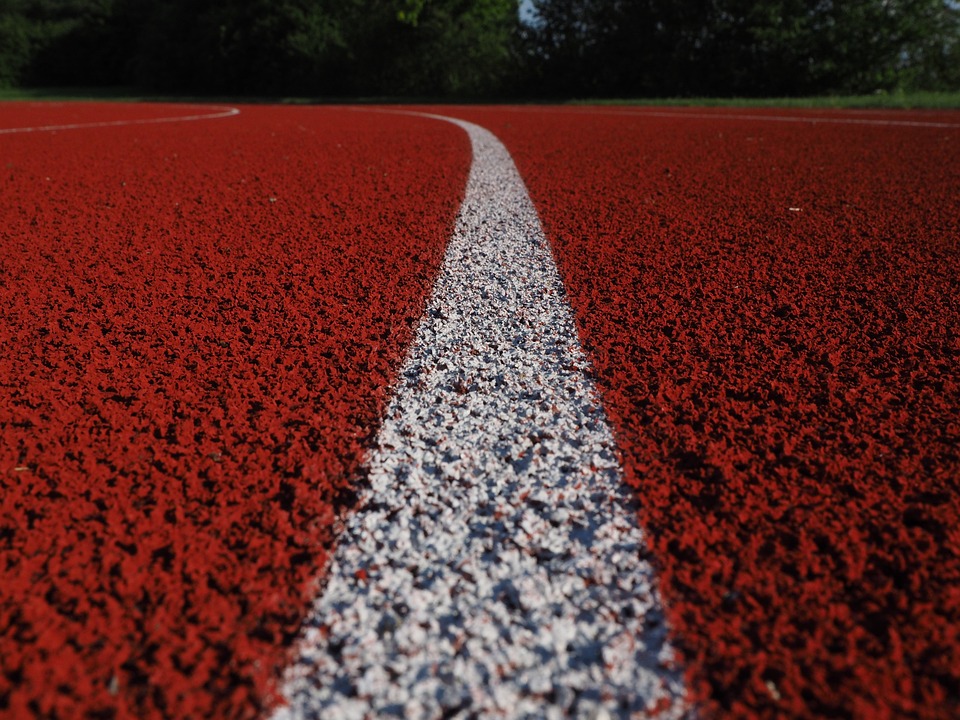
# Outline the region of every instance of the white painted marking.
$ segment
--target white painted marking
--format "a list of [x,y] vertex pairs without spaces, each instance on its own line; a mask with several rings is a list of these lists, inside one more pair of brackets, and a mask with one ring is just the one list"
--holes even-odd
[[876,118],[850,118],[828,117],[780,116],[776,115],[691,113],[659,111],[653,112],[631,110],[620,114],[669,118],[717,119],[747,121],[762,121],[792,123],[821,124],[832,124],[937,128],[960,128],[960,123],[950,123],[930,121],[899,120]]
[[13,128],[0,128],[0,134],[8,134],[38,132],[46,132],[77,129],[125,126],[208,120],[230,117],[240,114],[240,110],[234,107],[204,106],[192,106],[196,107],[215,107],[217,112],[205,114],[198,114],[170,117],[153,118],[66,124]]
[[953,123],[936,121],[904,120],[885,118],[855,118],[812,116],[768,115],[718,112],[714,113],[650,110],[625,106],[618,110],[606,109],[602,107],[538,106],[540,107],[499,107],[497,111],[528,112],[545,111],[595,115],[724,120],[753,121],[763,121],[787,123],[863,125],[935,128],[960,128],[960,123]]
[[466,193],[438,279],[367,464],[370,485],[357,512],[348,518],[326,577],[280,689],[289,704],[276,710],[272,718],[487,717],[691,717],[693,713],[667,635],[663,609],[630,492],[624,488],[613,437],[592,385],[560,278],[532,203],[507,150],[491,133],[471,123],[440,117],[467,130],[473,144],[473,160]]

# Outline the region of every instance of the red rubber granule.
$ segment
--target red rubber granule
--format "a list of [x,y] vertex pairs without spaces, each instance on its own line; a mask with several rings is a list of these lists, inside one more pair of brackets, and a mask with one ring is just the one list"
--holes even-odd
[[943,718],[960,716],[960,245],[960,117],[955,113],[808,113],[806,117],[953,123],[954,127],[919,127],[728,119],[724,114],[797,115],[794,111],[692,111],[716,118],[646,116],[642,109],[464,109],[457,113],[496,132],[514,154],[552,243],[602,393],[659,567],[669,616],[705,717],[731,718],[790,717]]
[[[270,701],[269,693],[332,545],[337,515],[349,509],[361,476],[361,462],[436,274],[464,188],[470,157],[467,136],[441,122],[382,113],[330,108],[244,107],[239,116],[217,120],[0,135],[0,628],[0,715],[15,717],[253,717]],[[179,116],[213,111],[186,105],[0,105],[0,127],[13,127]]]

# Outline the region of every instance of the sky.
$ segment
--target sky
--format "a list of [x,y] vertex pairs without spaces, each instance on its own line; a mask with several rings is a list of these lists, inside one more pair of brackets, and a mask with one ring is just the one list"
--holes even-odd
[[520,17],[524,19],[529,19],[533,14],[533,4],[532,0],[520,0]]

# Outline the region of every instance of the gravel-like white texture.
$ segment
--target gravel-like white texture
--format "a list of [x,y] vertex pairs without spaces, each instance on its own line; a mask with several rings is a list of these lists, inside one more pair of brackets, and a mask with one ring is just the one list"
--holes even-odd
[[611,431],[596,399],[560,280],[534,208],[508,152],[492,134],[470,123],[455,121],[469,133],[473,144],[473,163],[464,200],[442,270],[368,464],[370,485],[359,510],[349,519],[281,690],[289,703],[274,718],[473,717],[691,717],[680,670],[673,661],[656,584],[630,495],[623,487]]

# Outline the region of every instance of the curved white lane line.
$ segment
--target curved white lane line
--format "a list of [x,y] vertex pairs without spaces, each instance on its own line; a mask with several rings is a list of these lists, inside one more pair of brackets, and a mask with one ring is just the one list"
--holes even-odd
[[842,118],[736,114],[684,113],[680,112],[656,111],[651,112],[630,110],[620,113],[609,113],[651,117],[674,118],[719,119],[746,121],[764,121],[790,123],[858,125],[876,126],[911,127],[936,128],[960,128],[960,123],[951,123],[931,121],[898,120],[875,118]]
[[0,129],[0,134],[7,134],[54,131],[66,130],[152,124],[209,120],[230,117],[240,114],[240,109],[235,107],[205,106],[192,106],[196,107],[215,107],[220,111],[210,114],[198,114],[170,117],[79,123]]
[[280,691],[288,704],[275,712],[275,718],[610,717],[684,718],[693,715],[668,637],[661,600],[632,497],[623,484],[613,436],[592,385],[559,274],[533,204],[507,150],[490,132],[468,122],[434,116],[462,127],[470,136],[474,155],[465,195],[437,282],[367,463],[370,485],[357,512],[349,517]]
[[750,121],[761,121],[809,124],[831,124],[930,128],[960,128],[960,123],[914,120],[901,120],[885,118],[858,118],[776,115],[688,112],[664,110],[649,110],[625,106],[620,110],[590,107],[549,106],[527,107],[518,107],[497,108],[499,109],[518,112],[557,111],[572,114],[587,114],[591,115],[698,119]]

